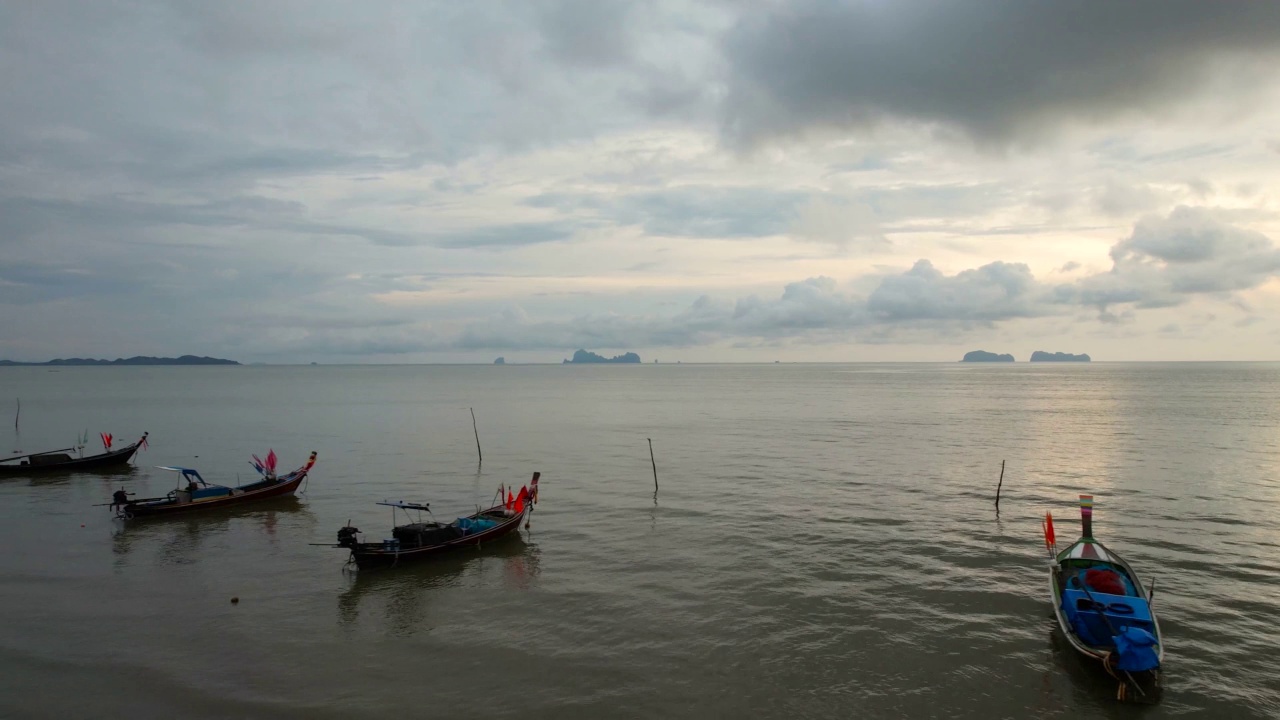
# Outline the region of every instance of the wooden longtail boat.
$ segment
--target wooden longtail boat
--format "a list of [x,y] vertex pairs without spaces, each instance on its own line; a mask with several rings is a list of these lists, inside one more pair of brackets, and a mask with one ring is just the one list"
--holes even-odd
[[[522,489],[518,497],[509,496],[506,502],[445,524],[434,521],[422,522],[421,512],[431,513],[429,504],[398,501],[386,501],[375,504],[393,507],[393,536],[380,542],[362,542],[358,540],[359,529],[348,524],[337,532],[337,543],[331,547],[350,549],[349,561],[361,570],[394,567],[401,564],[434,557],[450,550],[481,545],[495,541],[519,529],[521,522],[527,522],[536,501],[540,473],[534,472],[530,487]],[[410,510],[417,513],[417,521],[394,527],[397,510],[404,511],[408,519]]]
[[1056,618],[1064,635],[1073,648],[1083,656],[1098,661],[1107,672],[1118,680],[1117,700],[1155,701],[1160,691],[1160,673],[1164,650],[1157,618],[1153,608],[1154,587],[1148,592],[1129,563],[1092,536],[1092,496],[1081,495],[1082,536],[1065,549],[1058,552],[1051,514],[1047,514],[1044,523],[1045,542],[1053,561],[1049,570],[1050,591]]
[[147,445],[148,432],[144,434],[137,442],[113,451],[108,447],[105,452],[85,457],[73,457],[68,453],[80,450],[83,445],[55,450],[8,457],[0,460],[0,476],[15,476],[22,475],[77,472],[88,472],[113,469],[127,465],[139,448]]
[[207,483],[195,469],[167,466],[159,468],[180,473],[185,485],[174,490],[163,497],[138,499],[129,499],[123,490],[117,492],[111,505],[119,518],[127,520],[170,515],[228,507],[293,494],[307,477],[316,460],[317,452],[312,452],[307,463],[294,471],[278,477],[268,469],[263,468],[263,480],[233,488]]

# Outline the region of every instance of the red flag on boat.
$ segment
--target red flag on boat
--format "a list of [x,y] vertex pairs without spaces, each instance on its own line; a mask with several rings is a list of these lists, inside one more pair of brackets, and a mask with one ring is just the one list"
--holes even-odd
[[275,471],[278,459],[273,449],[269,449],[269,452],[266,458],[265,464],[268,471],[274,472]]
[[521,491],[515,500],[514,511],[516,515],[523,513],[525,506],[525,500],[528,495],[527,487],[522,487]]
[[513,507],[514,503],[514,497],[511,491],[508,488],[507,495],[507,499],[505,505],[505,507],[509,509]]
[[101,438],[104,445],[104,449],[110,450],[112,443],[112,434],[106,433],[100,433]]
[[1051,551],[1056,545],[1056,539],[1052,517],[1051,513],[1047,512],[1044,522],[1042,523],[1046,548]]

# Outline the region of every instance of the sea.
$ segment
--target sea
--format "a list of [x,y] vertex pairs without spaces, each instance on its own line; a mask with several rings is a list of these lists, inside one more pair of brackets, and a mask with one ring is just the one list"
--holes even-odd
[[[1139,718],[1275,718],[1280,705],[1280,363],[782,364],[751,365],[481,365],[0,368],[0,440],[6,453],[68,447],[88,433],[87,453],[100,452],[105,431],[119,447],[149,432],[149,445],[125,472],[0,480],[0,717],[9,718]],[[1058,633],[1051,609],[1042,520],[1051,511],[1063,546],[1079,535],[1079,494],[1094,495],[1094,533],[1152,584],[1166,647],[1163,694],[1155,704],[1119,703],[1114,679],[1074,653]],[[490,504],[500,486],[517,489],[540,471],[540,498],[521,536],[388,571],[354,572],[346,551],[325,546],[348,521],[376,541],[405,519],[381,500],[429,503],[434,518],[448,521]],[[319,460],[298,498],[190,517],[124,523],[103,506],[119,488],[143,497],[166,494],[179,476],[158,466],[194,467],[210,482],[233,484],[258,478],[249,461],[271,450],[289,470],[317,451]]]

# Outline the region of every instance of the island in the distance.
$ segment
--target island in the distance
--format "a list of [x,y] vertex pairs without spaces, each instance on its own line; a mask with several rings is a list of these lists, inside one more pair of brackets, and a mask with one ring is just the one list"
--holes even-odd
[[599,364],[606,363],[613,364],[636,363],[641,363],[641,359],[639,355],[633,352],[629,352],[610,358],[606,358],[598,354],[582,349],[578,349],[574,354],[572,359],[567,359],[563,360],[563,364]]
[[998,354],[980,350],[977,350],[966,353],[961,362],[1014,362],[1015,360],[1011,354]]
[[184,355],[177,358],[141,356],[111,360],[86,358],[55,359],[43,362],[23,362],[7,360],[0,360],[0,366],[145,366],[168,365],[240,365],[238,361],[200,356]]
[[499,355],[493,362],[493,364],[498,365],[505,365],[505,357]]
[[1087,354],[1074,354],[1058,352],[1050,353],[1043,351],[1036,351],[1031,355],[1030,362],[1091,362],[1091,357]]

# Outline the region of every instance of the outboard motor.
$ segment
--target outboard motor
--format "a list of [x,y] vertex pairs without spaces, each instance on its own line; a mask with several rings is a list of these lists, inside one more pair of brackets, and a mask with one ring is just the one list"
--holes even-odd
[[341,528],[337,532],[337,543],[339,547],[345,547],[354,549],[357,543],[357,534],[360,533],[359,529],[349,525]]

